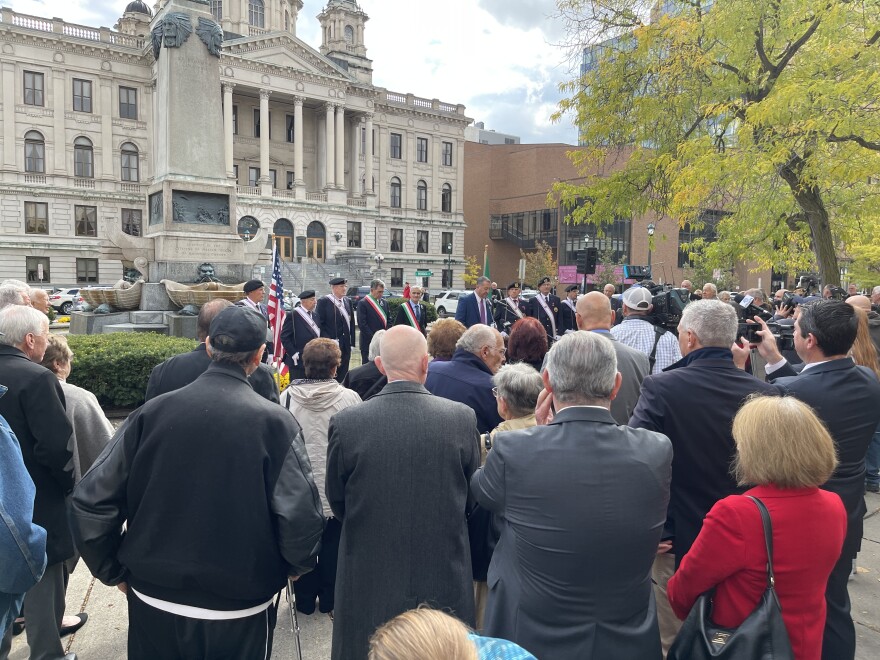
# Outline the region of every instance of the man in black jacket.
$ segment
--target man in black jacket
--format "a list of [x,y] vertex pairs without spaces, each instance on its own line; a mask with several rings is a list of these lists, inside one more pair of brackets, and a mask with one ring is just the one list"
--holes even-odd
[[537,319],[545,329],[548,339],[551,344],[561,333],[559,326],[560,322],[559,315],[560,298],[550,293],[551,287],[551,279],[548,277],[541,279],[538,285],[539,293],[532,298],[529,303],[528,315]]
[[300,293],[301,304],[286,315],[280,335],[281,342],[284,348],[284,360],[290,371],[290,380],[305,379],[306,375],[303,360],[303,355],[306,345],[311,341],[322,336],[314,310],[317,302],[314,290],[305,290]]
[[[211,322],[219,312],[233,304],[227,300],[223,299],[215,299],[203,305],[200,310],[197,321],[197,337],[200,344],[190,352],[170,357],[152,369],[145,396],[146,401],[171,391],[177,390],[191,383],[203,373],[211,363],[211,359],[206,350],[205,342]],[[248,382],[259,395],[275,403],[280,403],[279,389],[273,374],[273,369],[264,363],[248,377]]]
[[370,282],[370,292],[359,301],[356,308],[362,364],[365,364],[368,360],[369,347],[374,333],[381,329],[387,329],[389,320],[388,316],[389,312],[387,304],[383,297],[385,286],[383,280],[375,279]]
[[337,371],[336,380],[341,383],[349,369],[352,348],[355,342],[355,320],[351,302],[345,295],[346,280],[341,277],[330,279],[331,293],[319,299],[316,307],[318,322],[322,337],[332,339],[338,343],[341,353],[341,363]]
[[397,310],[393,325],[408,325],[420,331],[423,336],[426,336],[426,326],[428,322],[427,315],[427,308],[421,301],[423,291],[422,287],[418,285],[411,287],[409,299],[402,302]]
[[774,337],[763,320],[755,318],[761,325],[758,351],[767,362],[766,373],[780,390],[791,394],[812,407],[828,429],[835,443],[839,461],[835,472],[823,488],[839,495],[847,511],[847,531],[841,555],[829,578],[826,590],[826,616],[822,654],[823,660],[853,660],[855,653],[855,631],[851,616],[847,583],[853,560],[860,549],[866,505],[864,500],[865,456],[874,432],[880,422],[880,383],[869,369],[856,365],[848,355],[857,334],[858,322],[853,307],[842,301],[825,300],[799,306],[794,335],[795,349],[805,364],[799,376],[778,351]]
[[[9,389],[0,400],[0,415],[5,418],[19,441],[24,462],[36,488],[33,522],[47,530],[47,567],[40,581],[28,591],[25,597],[27,616],[26,632],[32,658],[76,658],[74,653],[65,657],[59,634],[65,603],[64,561],[74,555],[74,548],[66,518],[65,499],[73,486],[72,453],[69,444],[72,428],[65,411],[65,398],[56,376],[39,364],[46,350],[49,327],[47,316],[28,306],[13,305],[0,310],[0,383]],[[0,657],[6,658],[11,645],[11,626],[0,644]]]
[[77,486],[72,499],[71,526],[78,550],[94,575],[107,585],[116,585],[128,595],[129,615],[128,657],[133,660],[177,657],[196,658],[214,657],[218,648],[228,657],[253,658],[270,656],[275,614],[272,597],[285,586],[287,576],[299,576],[314,568],[324,521],[300,427],[290,413],[255,394],[245,378],[258,367],[265,343],[265,321],[252,311],[233,306],[223,310],[213,319],[206,344],[213,363],[194,383],[149,402],[130,415],[96,463]]

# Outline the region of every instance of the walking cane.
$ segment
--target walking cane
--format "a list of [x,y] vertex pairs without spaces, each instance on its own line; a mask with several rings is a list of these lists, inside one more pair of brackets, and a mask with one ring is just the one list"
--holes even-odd
[[289,613],[291,626],[295,636],[295,647],[297,660],[303,660],[300,636],[300,629],[297,616],[295,609],[296,602],[294,590],[291,587],[289,577],[286,584],[287,597],[289,606]]

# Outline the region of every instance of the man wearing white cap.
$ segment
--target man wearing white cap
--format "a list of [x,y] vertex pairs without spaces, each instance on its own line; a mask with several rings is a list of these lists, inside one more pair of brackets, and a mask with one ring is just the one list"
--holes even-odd
[[623,293],[623,323],[612,328],[611,332],[615,339],[648,355],[652,374],[660,373],[664,369],[682,358],[678,342],[674,334],[651,323],[647,317],[653,308],[650,290],[635,286]]

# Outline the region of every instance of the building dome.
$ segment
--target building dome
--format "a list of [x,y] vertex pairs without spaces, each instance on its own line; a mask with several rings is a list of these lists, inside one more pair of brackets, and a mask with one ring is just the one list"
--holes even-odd
[[146,4],[140,0],[134,0],[128,4],[125,10],[125,13],[140,13],[144,14],[148,16],[152,16],[152,12]]

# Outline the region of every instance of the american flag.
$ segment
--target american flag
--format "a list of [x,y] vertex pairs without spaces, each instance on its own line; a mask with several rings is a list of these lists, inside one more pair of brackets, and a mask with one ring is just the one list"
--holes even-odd
[[273,337],[273,360],[276,371],[281,375],[288,373],[288,367],[283,360],[284,350],[280,337],[286,314],[283,305],[284,298],[283,293],[283,284],[280,263],[280,256],[277,249],[277,243],[273,240],[273,265],[272,276],[268,300],[268,309],[269,321]]

